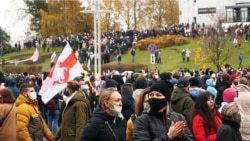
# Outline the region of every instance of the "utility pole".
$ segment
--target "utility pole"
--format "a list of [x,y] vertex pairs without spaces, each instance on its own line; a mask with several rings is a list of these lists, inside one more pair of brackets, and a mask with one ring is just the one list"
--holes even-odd
[[[80,11],[84,13],[89,13],[94,14],[94,72],[95,76],[100,76],[102,72],[101,71],[101,30],[100,15],[103,13],[108,13],[112,12],[108,10],[107,9],[103,3],[102,4],[102,0],[93,0],[93,7],[92,5],[91,10],[86,10]],[[101,10],[102,6],[104,9],[105,10]]]

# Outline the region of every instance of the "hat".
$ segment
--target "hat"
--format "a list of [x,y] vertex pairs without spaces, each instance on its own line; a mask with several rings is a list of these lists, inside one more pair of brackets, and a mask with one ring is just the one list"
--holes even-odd
[[159,75],[159,76],[161,80],[171,80],[171,74],[167,72],[164,72]]
[[184,88],[190,85],[190,83],[188,79],[186,78],[180,78],[177,83],[177,87],[180,88]]
[[223,93],[223,101],[229,103],[233,102],[235,95],[237,91],[236,89],[232,88],[228,88],[224,90]]
[[187,71],[184,75],[185,78],[190,79],[192,77],[190,73],[188,72]]
[[240,108],[238,104],[234,102],[227,104],[222,108],[221,114],[223,119],[226,119],[230,121],[234,121],[238,123],[242,122],[241,121],[241,119]]
[[230,77],[230,81],[232,82],[236,79],[237,75],[235,74],[231,74]]
[[195,77],[189,79],[190,84],[191,88],[193,86],[200,87],[199,79]]
[[118,82],[113,79],[108,79],[106,82],[106,86],[104,87],[108,88],[113,87],[117,88]]
[[242,70],[242,74],[244,75],[248,73],[247,69],[245,68],[243,69]]
[[154,83],[153,84],[150,88],[149,91],[149,93],[153,91],[157,91],[164,95],[166,100],[169,101],[171,100],[171,94],[173,90],[173,86],[170,82],[166,81],[158,81]]

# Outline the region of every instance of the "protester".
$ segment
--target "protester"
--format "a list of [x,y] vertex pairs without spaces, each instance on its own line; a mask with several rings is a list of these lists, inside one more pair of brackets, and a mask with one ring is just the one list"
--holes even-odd
[[142,90],[148,86],[147,83],[148,83],[145,77],[139,77],[135,80],[134,84],[135,90],[133,91],[133,95],[132,95],[135,101],[137,101],[137,100],[140,95]]
[[16,139],[16,113],[15,98],[13,95],[13,93],[8,88],[4,87],[0,87],[0,139],[3,141],[15,141]]
[[126,121],[121,113],[122,109],[122,98],[120,94],[116,89],[112,88],[107,88],[102,91],[99,98],[99,104],[96,109],[92,116],[88,121],[87,125],[85,126],[84,131],[81,138],[81,141],[125,141],[126,139]]
[[124,83],[121,87],[122,105],[123,103],[122,109],[122,113],[126,121],[127,120],[131,117],[130,116],[134,113],[135,106],[135,102],[132,96],[133,91],[133,87],[131,83]]
[[126,141],[133,141],[133,137],[134,123],[137,117],[138,117],[142,114],[148,111],[149,110],[148,97],[149,87],[148,87],[144,89],[143,89],[140,93],[136,102],[135,111],[135,113],[131,115],[131,116],[127,123],[126,136]]
[[[217,96],[215,100],[215,103],[220,106],[221,106],[221,104],[223,101],[223,91],[226,89],[231,87],[231,82],[229,78],[230,78],[229,74],[225,72],[223,72],[220,78],[219,78],[221,82],[220,83],[220,87],[219,85]],[[226,67],[230,68],[229,66]],[[227,71],[229,71],[228,69]]]
[[234,98],[238,96],[238,91],[236,89],[232,88],[228,88],[224,90],[223,93],[223,102],[221,103],[221,107],[219,109],[220,114],[224,106],[234,101]]
[[150,109],[148,113],[143,114],[136,119],[135,122],[133,134],[134,141],[142,141],[163,140],[171,140],[190,141],[194,140],[193,136],[188,127],[185,118],[180,114],[173,112],[171,108],[170,102],[171,98],[171,94],[173,90],[173,86],[170,82],[164,81],[160,81],[162,82],[157,82],[150,87],[149,93],[149,97],[148,101],[150,106]]
[[58,128],[58,124],[60,112],[60,105],[59,107],[60,100],[63,100],[62,96],[59,93],[57,94],[46,104],[47,112],[47,118],[48,126],[54,135],[56,134]]
[[192,116],[190,110],[192,110],[194,105],[194,102],[191,97],[189,91],[190,87],[190,83],[188,79],[184,78],[180,78],[177,83],[177,88],[175,88],[172,94],[171,99],[171,103],[173,110],[174,111],[183,115],[187,121],[187,126],[190,127],[191,127],[190,125],[192,120]]
[[241,133],[239,131],[241,120],[241,116],[240,109],[238,104],[234,102],[228,104],[223,107],[221,115],[222,115],[222,120],[223,124],[222,125],[219,129],[217,133],[217,137],[216,141],[242,141]]
[[192,126],[192,131],[196,141],[200,141],[202,140],[207,141],[205,140],[212,141],[216,141],[216,134],[218,130],[222,123],[221,120],[220,115],[216,107],[214,102],[214,98],[212,94],[208,92],[204,92],[199,95],[196,100],[195,103],[193,111]]
[[37,99],[37,95],[34,88],[31,84],[27,84],[25,83],[21,85],[20,90],[20,94],[16,101],[17,110],[16,114],[17,118],[17,130],[19,141],[24,141],[28,140],[32,141],[39,140],[43,140],[44,137],[46,137],[48,141],[54,141],[55,139],[53,134],[48,127],[45,122],[41,115],[39,109],[38,111]]
[[87,122],[91,115],[91,109],[90,104],[88,99],[85,95],[80,89],[80,85],[76,80],[72,80],[67,82],[67,88],[66,88],[69,93],[69,97],[66,100],[66,105],[64,108],[62,115],[62,120],[58,131],[56,134],[56,139],[60,139],[60,141],[79,141],[84,128]]

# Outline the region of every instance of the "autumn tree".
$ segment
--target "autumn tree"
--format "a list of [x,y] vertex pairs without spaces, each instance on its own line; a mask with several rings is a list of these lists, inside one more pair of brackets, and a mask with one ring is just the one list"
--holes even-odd
[[208,27],[207,30],[208,31],[207,36],[201,38],[200,44],[199,44],[197,49],[196,50],[195,59],[195,63],[198,64],[204,64],[209,66],[209,62],[210,63],[216,67],[218,71],[221,69],[221,68],[232,55],[234,50],[232,50],[232,43],[230,42],[230,38],[225,33],[222,28],[220,28]]
[[67,36],[73,34],[82,33],[88,31],[92,31],[93,27],[93,16],[85,13],[81,13],[82,7],[81,9],[81,4],[79,0],[60,0],[56,1],[52,0],[48,0],[48,12],[43,10],[41,10],[42,19],[41,20],[41,29],[39,32],[42,37],[59,36]]

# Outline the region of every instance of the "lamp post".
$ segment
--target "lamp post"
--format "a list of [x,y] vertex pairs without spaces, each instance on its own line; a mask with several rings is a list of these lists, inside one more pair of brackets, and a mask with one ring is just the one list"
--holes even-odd
[[[94,0],[94,3],[91,10],[84,10],[80,12],[85,13],[89,13],[94,14],[94,72],[95,76],[100,76],[101,74],[101,41],[101,30],[100,15],[103,13],[108,13],[112,12],[108,10],[107,9],[104,5],[101,0]],[[106,10],[101,10],[101,7],[104,7],[105,9]]]

